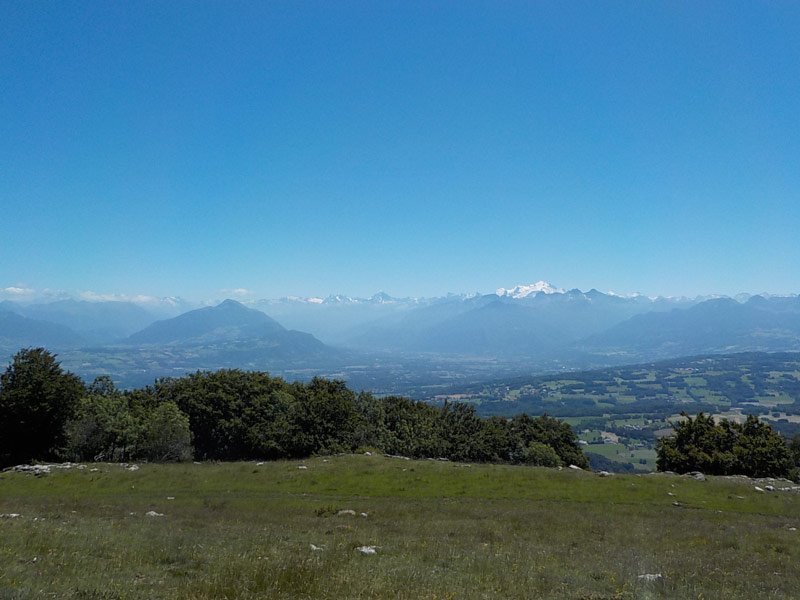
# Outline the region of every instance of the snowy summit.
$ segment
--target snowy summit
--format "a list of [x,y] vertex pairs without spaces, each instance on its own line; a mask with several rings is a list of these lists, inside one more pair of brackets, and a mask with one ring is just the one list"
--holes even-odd
[[505,296],[517,299],[523,298],[540,293],[548,294],[559,293],[564,293],[565,290],[555,287],[548,282],[544,281],[538,281],[532,284],[522,285],[518,285],[513,288],[508,289],[504,288],[498,288],[496,294],[501,297]]

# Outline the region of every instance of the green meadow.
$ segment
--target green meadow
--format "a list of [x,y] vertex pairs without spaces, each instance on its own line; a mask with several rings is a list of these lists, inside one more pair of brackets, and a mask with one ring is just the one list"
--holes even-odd
[[[118,464],[87,464],[85,468],[57,469],[42,477],[7,471],[0,478],[0,598],[126,599],[131,598],[436,598],[797,598],[800,590],[800,493],[755,491],[753,481],[710,477],[705,481],[664,474],[602,477],[585,471],[411,460],[365,455],[348,455],[299,461],[147,465],[131,471]],[[376,554],[362,554],[357,548],[374,546]]]

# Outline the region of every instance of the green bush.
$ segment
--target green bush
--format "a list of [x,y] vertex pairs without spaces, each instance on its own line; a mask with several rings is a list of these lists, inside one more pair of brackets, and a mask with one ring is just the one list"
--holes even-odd
[[525,449],[523,457],[523,462],[529,465],[547,467],[556,467],[561,466],[561,460],[555,450],[550,446],[541,442],[533,442],[529,443]]
[[724,419],[717,423],[712,416],[699,413],[694,419],[682,412],[684,420],[674,425],[674,436],[662,438],[657,444],[657,469],[661,471],[674,471],[680,473],[699,471],[714,475],[728,475],[739,474],[754,477],[789,477],[796,467],[789,448],[781,436],[772,430],[770,426],[751,415],[741,424]]

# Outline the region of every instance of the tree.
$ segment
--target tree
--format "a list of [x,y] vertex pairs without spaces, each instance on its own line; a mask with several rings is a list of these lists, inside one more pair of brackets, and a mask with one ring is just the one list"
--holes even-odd
[[749,415],[743,425],[723,419],[717,424],[712,416],[699,413],[694,419],[683,412],[684,420],[674,425],[675,435],[660,439],[657,445],[657,470],[683,473],[695,470],[714,475],[728,475],[739,474],[754,477],[786,477],[793,474],[794,466],[790,449],[780,435],[754,415]]
[[106,394],[91,393],[80,400],[74,416],[65,425],[66,441],[65,457],[73,460],[116,461],[132,460],[136,452],[136,447],[141,431],[141,423],[131,411],[126,397],[117,391]]
[[526,464],[533,466],[537,466],[553,468],[561,465],[561,460],[555,450],[550,446],[543,443],[534,441],[529,443],[525,449],[522,460]]
[[43,348],[27,348],[19,351],[12,359],[11,363],[0,377],[0,464],[7,465],[39,459],[51,459],[64,442],[64,427],[85,391],[83,383],[77,376],[62,369],[55,356]]
[[146,460],[158,462],[190,460],[192,456],[191,437],[189,425],[189,418],[172,402],[165,402],[159,405],[148,414],[143,423],[141,436],[137,451],[138,456]]
[[585,469],[590,467],[588,461],[578,443],[577,437],[569,424],[558,420],[545,414],[539,417],[533,418],[523,413],[513,418],[511,422],[511,429],[518,437],[521,443],[522,451],[519,460],[525,462],[530,451],[529,447],[532,442],[544,444],[552,448],[562,463],[566,465],[575,465]]

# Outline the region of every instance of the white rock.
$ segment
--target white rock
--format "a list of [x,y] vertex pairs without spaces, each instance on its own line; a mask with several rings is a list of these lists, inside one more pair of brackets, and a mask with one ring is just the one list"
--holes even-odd
[[754,490],[760,493],[763,493],[765,490],[762,488],[758,486],[754,486]]
[[774,486],[770,485],[766,485],[764,489],[771,492],[775,490]]
[[356,548],[356,551],[360,552],[361,554],[368,555],[373,555],[377,554],[377,547],[375,546],[361,546]]
[[258,462],[257,461],[256,466],[262,466],[266,463],[262,462]]
[[175,500],[175,497],[173,496],[167,496],[166,499],[170,501]]
[[663,574],[657,573],[655,574],[643,574],[638,576],[638,579],[642,580],[646,582],[654,582],[663,579]]
[[314,545],[316,544],[311,543],[310,546],[310,550],[313,551],[322,551],[325,549],[322,547]]
[[137,465],[133,464],[126,467],[127,470],[130,471],[135,471],[139,470],[140,467]]
[[579,466],[572,464],[568,466],[570,467],[568,468],[575,470],[582,470]]
[[50,465],[18,465],[13,467],[13,471],[17,472],[28,473],[36,475],[42,475],[50,473]]
[[356,514],[355,510],[349,509],[342,509],[337,512],[337,516],[355,516]]
[[22,515],[18,513],[7,513],[3,514],[0,514],[0,518],[7,519],[13,519],[18,518]]
[[151,517],[164,517],[165,515],[161,513],[156,512],[151,510],[146,513],[145,512],[146,516]]
[[610,472],[606,471],[601,471],[597,474],[601,477],[608,477],[614,475]]
[[308,468],[308,467],[304,465],[300,465],[299,467],[298,465],[298,469],[303,470],[307,470]]
[[368,456],[372,456],[372,453],[369,451],[367,451],[363,453],[365,454],[363,455]]
[[364,518],[368,517],[368,513],[364,512],[361,512],[360,515],[360,517]]
[[90,472],[97,472],[100,470],[97,468],[94,468],[90,469]]

